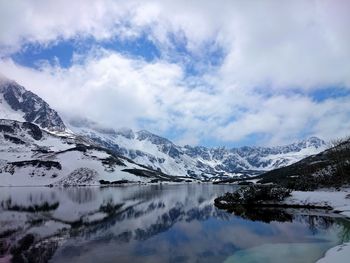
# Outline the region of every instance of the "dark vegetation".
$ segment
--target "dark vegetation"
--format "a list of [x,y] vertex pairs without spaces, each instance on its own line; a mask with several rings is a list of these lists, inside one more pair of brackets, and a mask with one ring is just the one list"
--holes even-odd
[[318,154],[304,159],[294,164],[267,172],[257,177],[261,179],[258,183],[275,183],[291,189],[308,191],[323,187],[340,187],[350,183],[350,138],[334,141],[329,149]]
[[255,177],[258,181],[259,185],[250,185],[244,182],[238,183],[242,185],[246,184],[233,193],[228,193],[215,199],[215,205],[219,208],[225,209],[243,217],[259,218],[263,217],[268,222],[271,215],[276,215],[281,218],[289,218],[283,211],[280,212],[274,209],[298,208],[317,209],[332,209],[328,206],[320,206],[308,204],[287,204],[282,202],[285,198],[289,196],[292,190],[297,190],[308,191],[323,187],[340,187],[350,183],[350,138],[341,140],[337,140],[333,142],[330,148],[316,155],[304,159],[296,163],[282,168],[276,169]]
[[284,209],[322,209],[329,210],[333,208],[326,206],[321,206],[310,204],[290,204],[281,202],[287,197],[290,196],[291,190],[278,185],[253,185],[249,186],[244,186],[232,193],[227,193],[224,195],[219,197],[214,200],[215,206],[221,209],[224,209],[239,216],[252,220],[259,220],[264,222],[277,221],[292,221],[292,216],[287,213]]
[[217,206],[228,204],[233,205],[252,206],[267,205],[269,201],[276,202],[281,201],[286,197],[290,196],[291,190],[277,185],[252,185],[250,186],[245,186],[240,188],[232,193],[227,193],[224,195],[215,199],[215,205],[219,205]]
[[45,168],[48,170],[54,168],[55,168],[61,171],[62,167],[60,163],[56,161],[38,160],[28,160],[24,161],[20,161],[12,162],[7,163],[14,166],[14,167],[18,167],[31,166],[41,168]]
[[99,183],[102,185],[120,185],[130,183],[130,181],[126,180],[119,180],[113,181],[99,180]]

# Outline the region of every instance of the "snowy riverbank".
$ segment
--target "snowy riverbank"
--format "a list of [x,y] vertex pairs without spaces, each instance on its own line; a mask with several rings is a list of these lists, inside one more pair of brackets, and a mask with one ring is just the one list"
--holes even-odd
[[350,218],[350,188],[344,188],[339,191],[335,191],[330,189],[325,189],[313,191],[305,191],[307,192],[299,191],[293,191],[290,196],[284,200],[284,203],[289,204],[305,204],[323,206],[329,206],[333,208],[335,212]]
[[317,261],[316,263],[347,263],[349,262],[350,254],[350,241],[349,243],[345,243],[332,248],[327,251],[324,257]]
[[[318,205],[331,206],[334,210],[336,212],[349,218],[350,218],[350,188],[344,188],[339,191],[335,191],[330,189],[319,190],[311,192],[293,191],[290,198],[289,196],[284,202],[291,204],[311,204]],[[328,250],[323,258],[319,259],[316,263],[345,263],[349,262],[350,254],[350,242],[348,243],[344,243]]]

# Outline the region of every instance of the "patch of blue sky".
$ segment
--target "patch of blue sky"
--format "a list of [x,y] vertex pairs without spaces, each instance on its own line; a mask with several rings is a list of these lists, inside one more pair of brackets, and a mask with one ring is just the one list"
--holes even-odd
[[128,56],[141,58],[147,61],[151,61],[160,57],[160,52],[154,43],[148,39],[146,35],[141,35],[139,38],[133,39],[122,40],[116,37],[107,41],[98,41],[92,38],[81,38],[57,41],[46,45],[42,45],[34,43],[30,43],[26,45],[18,52],[11,55],[11,58],[17,63],[26,67],[39,68],[43,61],[53,64],[59,64],[60,67],[67,68],[71,66],[73,62],[73,57],[74,53],[79,54],[86,54],[92,49],[97,47],[115,51],[124,54]]
[[327,86],[321,86],[313,87],[309,90],[302,89],[301,87],[294,86],[296,87],[284,87],[280,89],[272,87],[271,83],[267,82],[255,87],[254,92],[259,95],[265,98],[270,98],[274,96],[278,96],[279,95],[289,97],[296,96],[294,95],[306,96],[310,98],[316,102],[322,102],[329,99],[335,99],[350,96],[350,88],[340,84],[329,85]]
[[97,41],[96,39],[87,37],[88,38],[79,37],[66,40],[58,40],[52,43],[43,45],[35,43],[28,43],[18,52],[11,55],[11,58],[17,63],[24,66],[34,68],[40,68],[43,62],[59,66],[64,68],[68,68],[72,65],[74,54],[84,55],[94,48],[101,48],[114,51],[130,57],[143,59],[148,62],[158,59],[164,59],[172,63],[180,64],[184,68],[186,77],[191,77],[200,75],[211,70],[221,64],[225,56],[225,50],[213,42],[202,43],[200,51],[196,52],[189,51],[187,40],[179,34],[174,34],[169,36],[170,46],[165,46],[152,40],[146,32],[135,38],[122,39],[117,36],[111,39],[103,41]]
[[39,44],[28,44],[23,47],[19,52],[12,54],[11,58],[18,64],[28,67],[35,68],[39,68],[44,60],[47,63],[54,64],[58,63],[60,67],[64,67],[65,68],[71,66],[73,53],[76,49],[75,46],[74,41],[61,41],[54,44],[51,44],[47,46],[43,46]]
[[336,99],[338,98],[350,96],[350,89],[347,88],[341,85],[337,86],[334,86],[322,87],[313,91],[309,93],[309,96],[315,101],[320,102],[324,101],[328,99]]
[[160,58],[160,52],[157,46],[144,34],[143,34],[137,38],[133,39],[128,39],[122,40],[117,37],[107,41],[99,43],[102,47],[109,50],[113,50],[120,53],[125,54],[129,56],[141,58],[149,62],[154,60]]

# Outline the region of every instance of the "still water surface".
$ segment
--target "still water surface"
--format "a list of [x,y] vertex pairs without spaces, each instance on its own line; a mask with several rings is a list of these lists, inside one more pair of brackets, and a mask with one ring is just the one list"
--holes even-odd
[[[321,211],[288,211],[264,218],[246,212],[240,216],[213,207],[213,199],[224,192],[236,190],[236,186],[203,184],[186,184],[179,185],[135,186],[103,188],[94,187],[74,188],[42,188],[38,187],[16,188],[0,188],[0,260],[23,257],[40,259],[44,261],[51,257],[50,262],[216,262],[283,262],[315,262],[331,247],[350,239],[350,221],[325,214]],[[11,255],[11,247],[15,247],[19,240],[28,235],[34,236],[34,248]],[[8,229],[12,234],[2,235]]]

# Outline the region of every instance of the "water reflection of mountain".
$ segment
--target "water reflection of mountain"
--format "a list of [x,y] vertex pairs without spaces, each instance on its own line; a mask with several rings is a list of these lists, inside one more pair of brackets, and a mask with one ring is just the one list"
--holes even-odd
[[78,204],[87,203],[91,202],[97,198],[97,194],[95,189],[84,187],[67,187],[69,188],[64,188],[62,191],[63,194],[66,194],[69,199],[73,202]]
[[[136,188],[131,191],[128,189],[127,193],[122,193],[127,189],[121,188],[114,189],[119,192],[121,200],[110,195],[110,189],[101,189],[104,194],[104,198],[100,199],[102,203],[107,201],[114,203],[122,201],[123,206],[112,215],[101,220],[82,227],[75,231],[77,236],[82,235],[84,239],[88,236],[95,235],[105,235],[110,239],[116,240],[119,238],[124,241],[129,240],[133,238],[137,240],[144,240],[160,233],[166,231],[178,222],[204,221],[211,217],[227,220],[231,216],[227,213],[217,209],[211,204],[217,194],[207,192],[204,196],[202,191],[192,187],[185,186],[175,191],[163,191],[164,188],[157,186],[145,188],[146,187]],[[78,197],[87,196],[79,193]],[[73,200],[81,204],[81,200]],[[71,192],[66,192],[70,196]],[[85,189],[81,187],[80,191]],[[96,211],[92,208],[91,211]]]
[[[54,208],[48,211],[33,213],[3,210],[0,214],[0,223],[3,228],[17,229],[12,236],[8,236],[6,242],[15,236],[17,240],[29,233],[34,233],[36,250],[29,249],[23,253],[27,256],[35,256],[39,253],[43,263],[53,254],[52,262],[97,262],[101,261],[120,262],[150,262],[189,261],[213,262],[222,261],[236,251],[266,243],[291,242],[320,243],[321,239],[325,248],[349,237],[349,226],[340,220],[318,214],[312,216],[307,212],[286,211],[277,213],[265,213],[254,211],[235,212],[239,217],[225,211],[216,209],[213,205],[213,200],[222,193],[233,190],[233,186],[191,185],[168,185],[119,187],[111,188],[27,188],[0,192],[1,201],[11,199],[11,203],[21,207],[38,206],[46,202]],[[51,205],[59,202],[57,208]]]

